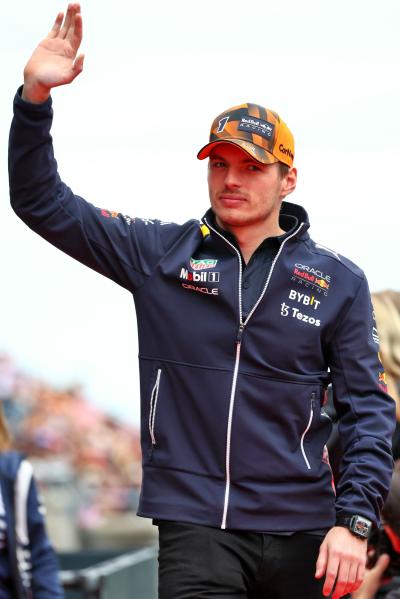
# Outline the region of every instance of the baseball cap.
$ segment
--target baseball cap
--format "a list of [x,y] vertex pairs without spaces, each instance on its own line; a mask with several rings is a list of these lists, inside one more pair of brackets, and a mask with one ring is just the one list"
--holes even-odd
[[265,164],[280,162],[292,167],[294,159],[294,139],[290,130],[276,112],[256,104],[247,103],[226,110],[215,118],[211,127],[209,142],[197,154],[199,161],[207,158],[216,145],[222,142],[234,144],[249,154],[253,159]]

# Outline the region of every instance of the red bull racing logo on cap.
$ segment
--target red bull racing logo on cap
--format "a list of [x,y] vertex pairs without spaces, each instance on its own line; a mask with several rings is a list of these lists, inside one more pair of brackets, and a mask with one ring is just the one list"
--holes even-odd
[[243,116],[240,121],[238,126],[238,130],[243,131],[249,131],[252,133],[258,134],[267,139],[272,139],[274,133],[275,125],[271,123],[260,118],[246,117]]

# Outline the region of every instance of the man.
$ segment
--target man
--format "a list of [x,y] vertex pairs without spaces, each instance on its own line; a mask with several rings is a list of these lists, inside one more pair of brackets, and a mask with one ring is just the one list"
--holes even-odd
[[[347,259],[309,240],[307,213],[299,206],[281,201],[296,188],[293,135],[276,113],[250,103],[228,110],[214,120],[209,143],[199,153],[200,160],[209,157],[209,184],[211,207],[201,222],[193,220],[182,225],[137,219],[97,209],[74,194],[59,178],[51,144],[51,88],[71,82],[83,69],[83,55],[77,55],[83,33],[79,4],[70,4],[64,21],[60,13],[51,31],[34,52],[24,71],[24,85],[15,98],[15,114],[10,137],[10,186],[13,209],[33,230],[67,253],[133,292],[137,312],[142,405],[143,481],[138,515],[153,518],[160,530],[159,591],[161,599],[226,598],[312,599],[332,593],[335,599],[358,588],[365,572],[366,537],[372,522],[377,522],[393,469],[390,444],[394,421],[393,403],[385,392],[368,287],[363,273]],[[321,408],[329,381],[333,382],[344,448],[343,472],[336,499],[324,446],[332,426]]]

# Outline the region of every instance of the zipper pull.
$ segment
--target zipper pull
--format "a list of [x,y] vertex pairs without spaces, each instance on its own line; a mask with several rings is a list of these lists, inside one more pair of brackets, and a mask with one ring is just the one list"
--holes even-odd
[[311,394],[311,405],[314,406],[315,404],[315,402],[317,395],[315,391],[314,390]]
[[244,328],[244,324],[242,323],[240,323],[238,331],[237,338],[236,340],[237,344],[240,344]]

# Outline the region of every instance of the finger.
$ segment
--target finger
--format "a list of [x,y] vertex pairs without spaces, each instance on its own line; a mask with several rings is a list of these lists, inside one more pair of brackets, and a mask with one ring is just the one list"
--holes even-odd
[[364,580],[367,564],[367,560],[365,558],[358,566],[357,575],[357,579],[358,579],[362,581]]
[[351,592],[355,591],[358,586],[356,587],[357,582],[358,584],[358,576],[359,564],[357,562],[350,564],[350,565],[348,573],[348,578],[346,587],[344,589],[343,594],[351,593]]
[[60,30],[61,25],[63,21],[64,15],[61,11],[57,16],[52,28],[49,33],[47,37],[52,38],[56,38]]
[[73,15],[74,17],[75,13],[80,11],[80,7],[79,4],[73,4],[69,4],[63,26],[60,32],[60,36],[63,40],[64,39],[66,38],[68,34],[73,20]]
[[380,555],[375,566],[377,570],[379,570],[381,574],[385,571],[388,566],[390,562],[390,557],[389,555],[384,553]]
[[348,585],[349,574],[350,568],[350,563],[346,560],[342,560],[340,563],[334,591],[332,595],[332,599],[339,599],[346,593],[346,589]]
[[387,554],[381,554],[378,559],[375,565],[374,569],[377,573],[377,575],[382,582],[391,580],[391,577],[385,576],[385,572],[388,567],[390,563],[390,556]]
[[334,556],[330,556],[326,568],[326,573],[325,582],[323,588],[323,596],[329,596],[331,593],[335,583],[335,581],[338,575],[339,561],[338,557]]
[[319,553],[319,555],[316,563],[316,567],[315,578],[320,578],[325,574],[327,562],[327,558],[328,554],[327,545],[323,543],[320,548]]
[[68,4],[67,12],[64,21],[63,25],[60,31],[59,37],[63,39],[64,39],[67,33],[71,19],[71,13],[72,7],[71,9],[72,4]]
[[357,569],[356,577],[354,582],[353,587],[351,592],[354,592],[359,589],[362,584],[364,581],[365,574],[366,568],[365,563],[363,564],[359,564],[358,568]]
[[69,42],[74,50],[77,51],[81,43],[82,39],[82,33],[83,29],[82,22],[82,17],[80,13],[77,13],[73,16],[71,25],[66,38]]

